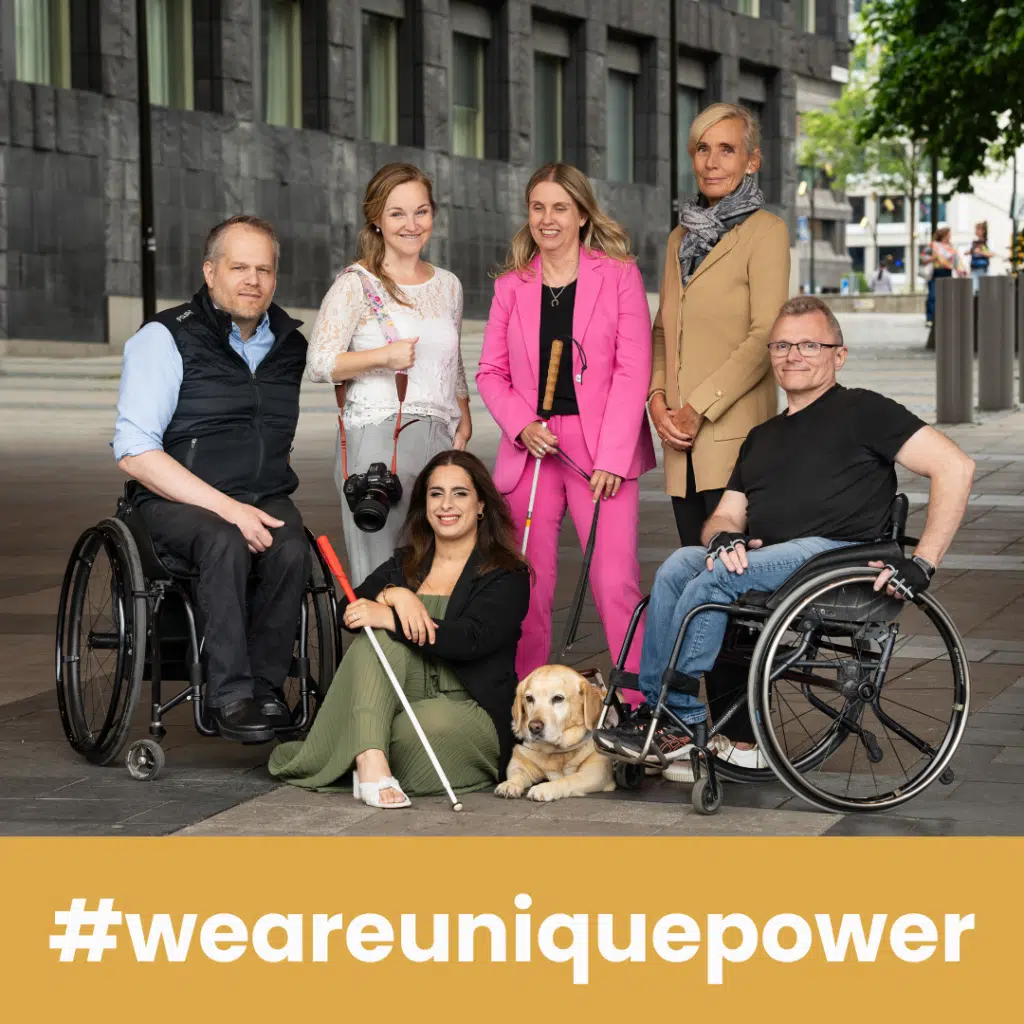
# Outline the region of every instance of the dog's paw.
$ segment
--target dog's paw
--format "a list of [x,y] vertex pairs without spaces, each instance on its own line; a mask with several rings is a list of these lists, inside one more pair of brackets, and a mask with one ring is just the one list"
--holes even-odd
[[494,795],[506,799],[516,799],[521,798],[524,794],[524,788],[520,785],[507,780],[498,785],[494,791]]
[[527,794],[527,799],[539,802],[548,802],[559,799],[563,795],[560,791],[559,787],[553,782],[546,782],[541,784],[533,786]]

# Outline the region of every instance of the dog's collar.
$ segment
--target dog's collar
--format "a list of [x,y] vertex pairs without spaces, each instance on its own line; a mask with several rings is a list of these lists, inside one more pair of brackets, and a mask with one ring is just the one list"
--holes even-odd
[[[546,741],[539,741],[550,747],[552,753],[568,753],[573,752],[581,748],[591,739],[593,734],[592,730],[587,730],[579,742],[567,747],[555,747]],[[529,746],[529,742],[524,742],[524,745]]]

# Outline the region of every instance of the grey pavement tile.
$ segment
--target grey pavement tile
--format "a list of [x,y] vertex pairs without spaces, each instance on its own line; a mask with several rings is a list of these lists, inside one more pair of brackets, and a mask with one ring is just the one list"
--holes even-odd
[[90,821],[62,822],[12,821],[5,820],[0,812],[0,836],[53,836],[76,837],[137,836],[159,836],[171,834],[174,828],[164,825],[146,825],[134,826],[114,825],[109,828]]
[[1024,836],[1024,822],[1018,823],[988,820],[968,821],[951,818],[937,818],[916,821],[913,835],[924,837],[980,837],[984,836],[1015,837]]
[[986,663],[1018,665],[1024,665],[1024,650],[1020,651],[1006,650],[996,650],[984,659]]
[[1017,747],[1007,747],[996,754],[992,763],[1002,765],[1024,765],[1024,747],[1015,746]]
[[1001,747],[1024,747],[1024,731],[1015,729],[991,728],[976,728],[969,725],[964,737],[973,745],[983,745]]

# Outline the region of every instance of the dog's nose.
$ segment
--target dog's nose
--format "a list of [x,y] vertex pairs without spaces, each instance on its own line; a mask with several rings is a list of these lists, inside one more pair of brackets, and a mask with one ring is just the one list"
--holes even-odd
[[539,736],[544,730],[544,723],[541,721],[535,720],[529,722],[529,730],[532,736]]

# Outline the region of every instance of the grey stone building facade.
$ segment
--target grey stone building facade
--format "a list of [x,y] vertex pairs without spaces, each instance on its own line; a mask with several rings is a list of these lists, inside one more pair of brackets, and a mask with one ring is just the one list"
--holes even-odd
[[[335,273],[353,258],[363,188],[378,165],[395,160],[413,161],[433,177],[439,212],[428,256],[463,279],[467,315],[486,316],[493,268],[524,217],[523,186],[542,155],[558,152],[593,178],[604,206],[628,228],[649,289],[656,290],[671,213],[670,148],[678,139],[670,120],[670,6],[648,0],[480,0],[149,0],[158,294],[167,298],[187,297],[198,283],[202,241],[211,224],[235,212],[257,213],[274,221],[283,243],[278,298],[286,307],[316,307]],[[135,0],[38,0],[43,22],[20,24],[35,7],[20,0],[0,0],[0,339],[107,342],[110,297],[140,295],[139,167],[137,138]],[[680,113],[716,100],[749,102],[763,122],[765,161],[761,182],[770,204],[795,227],[797,80],[831,81],[847,61],[847,0],[677,0]]]

